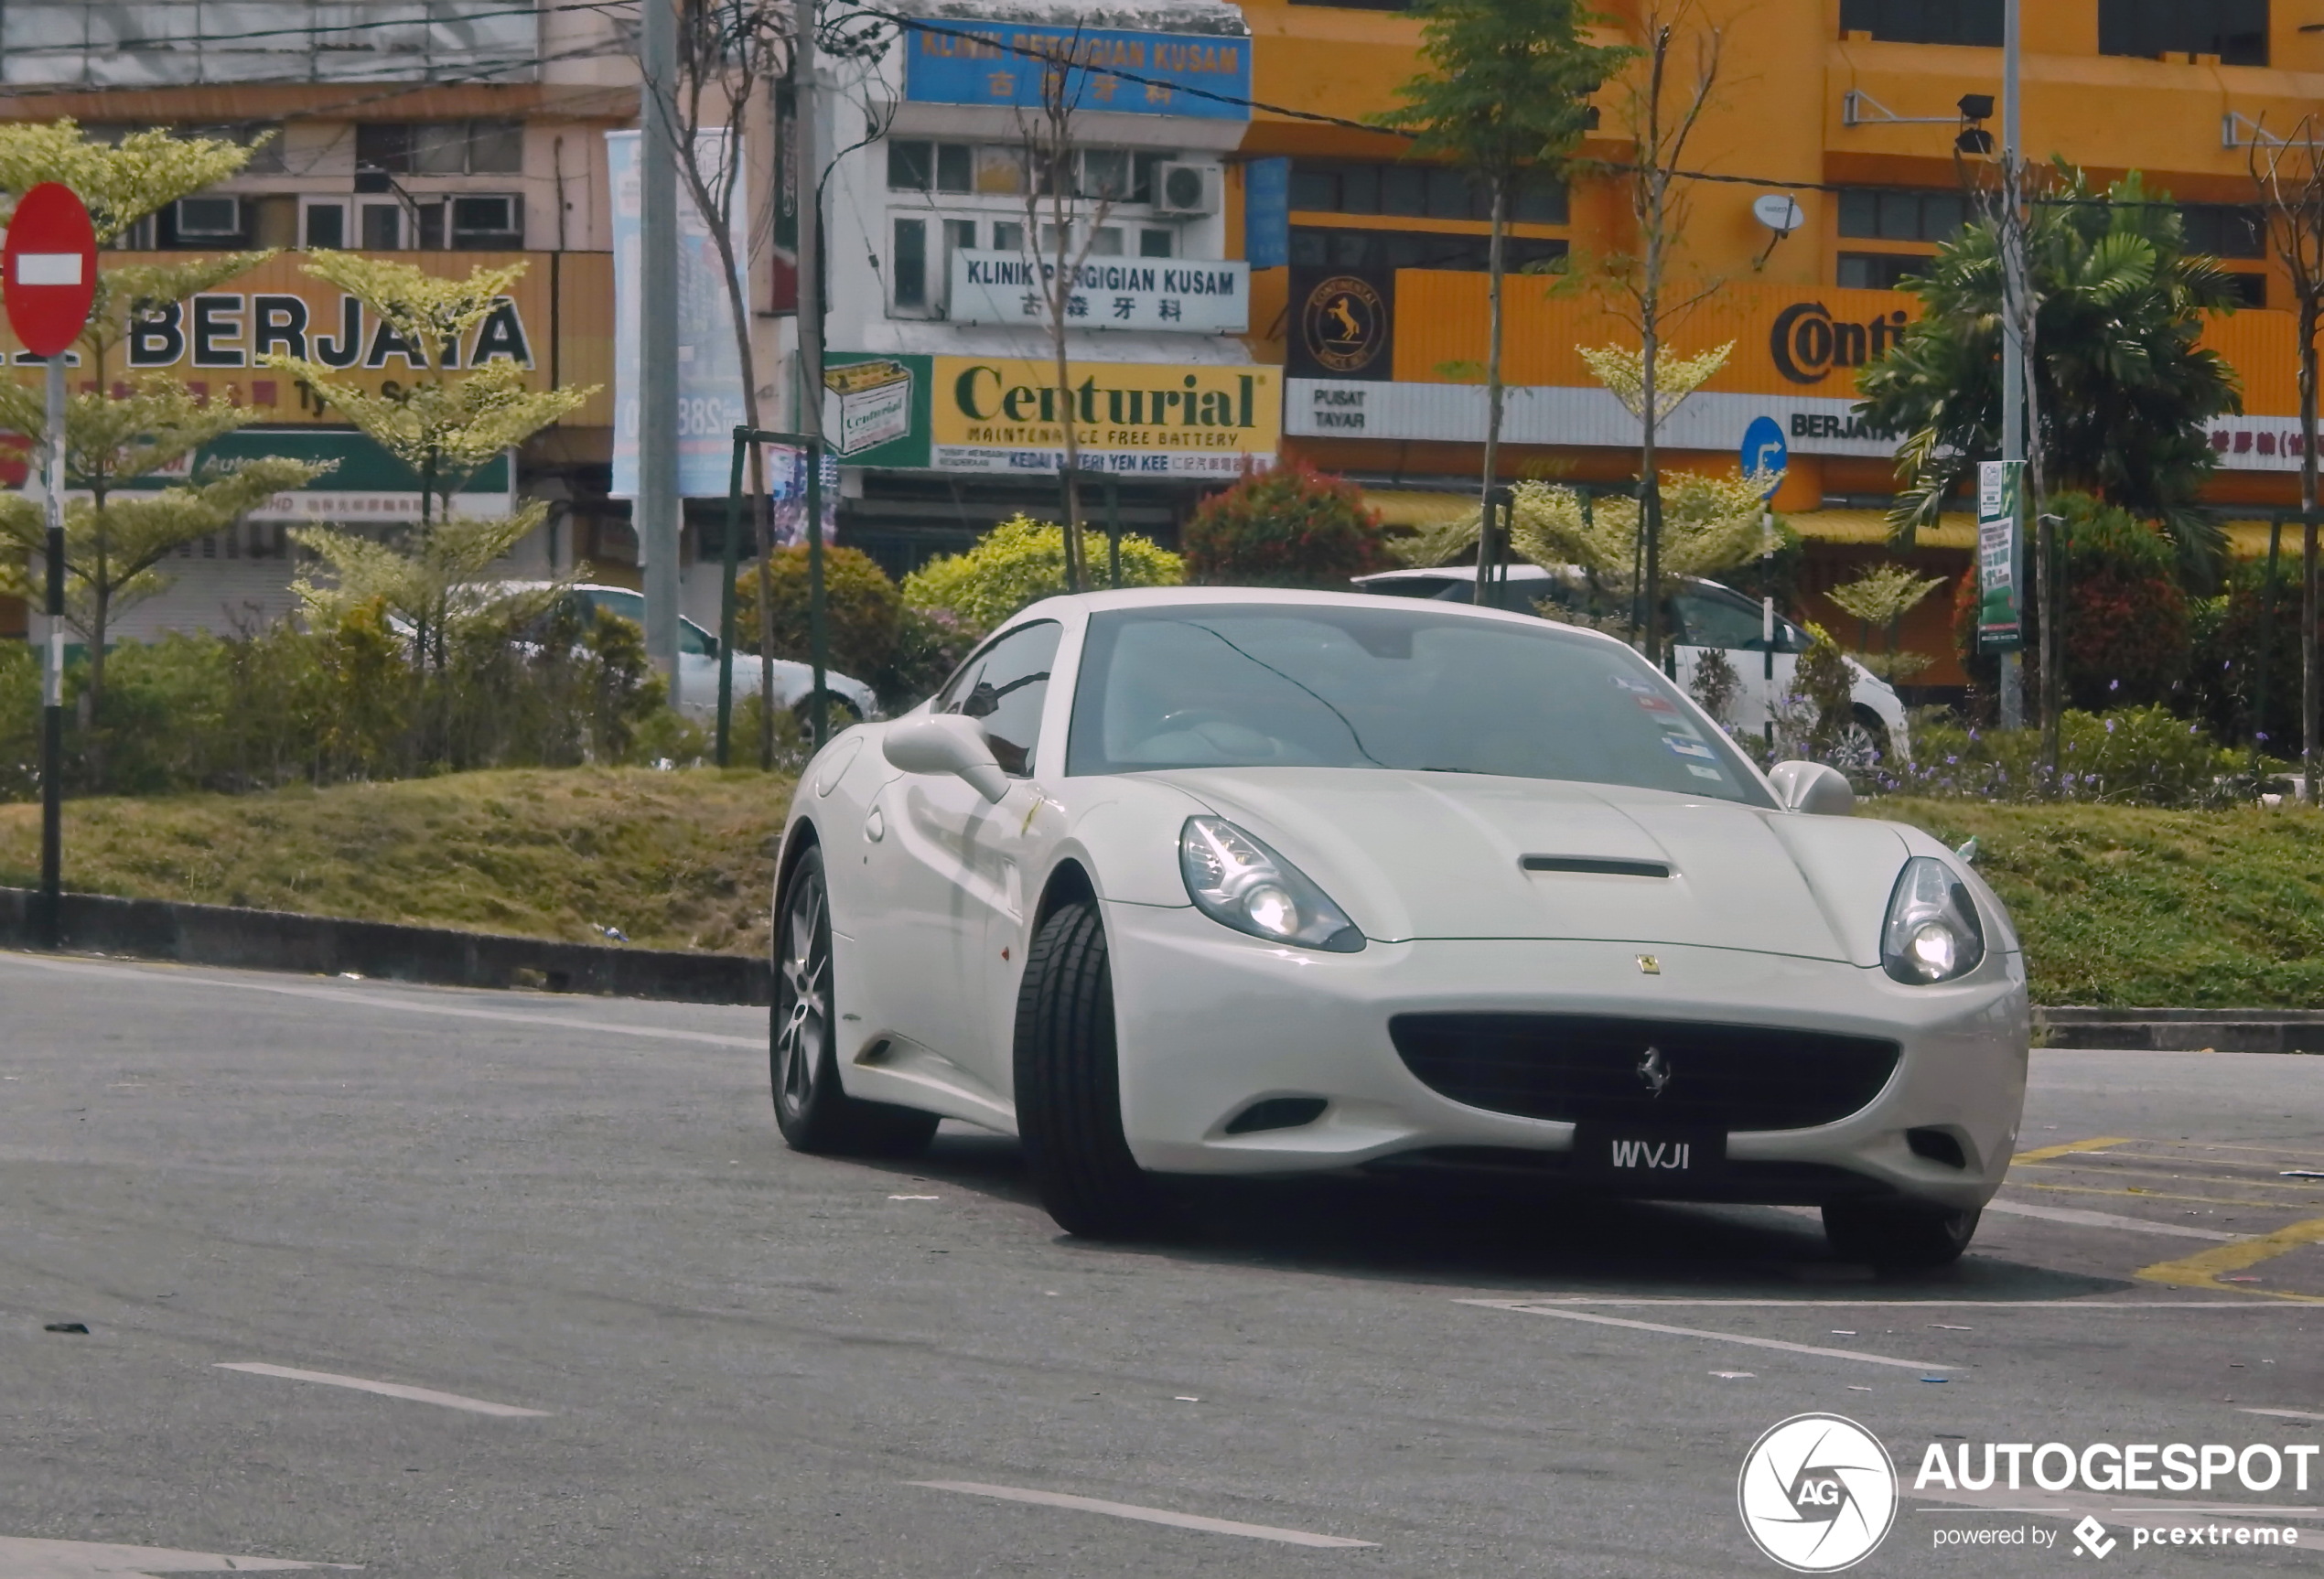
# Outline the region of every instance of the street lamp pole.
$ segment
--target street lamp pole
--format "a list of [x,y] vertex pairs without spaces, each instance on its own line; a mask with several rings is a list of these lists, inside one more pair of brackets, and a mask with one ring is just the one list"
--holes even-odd
[[[2020,158],[2020,0],[2005,0],[2002,109],[2003,216],[1999,229],[2003,252],[2002,459],[2021,464],[2027,459],[2025,402],[2028,375],[2021,317],[2026,289]],[[2019,651],[2014,647],[1998,654],[1999,721],[2003,729],[2018,729],[2024,725],[2023,673]],[[2017,545],[2013,580],[2023,598],[2024,533],[2013,527],[2012,539]]]

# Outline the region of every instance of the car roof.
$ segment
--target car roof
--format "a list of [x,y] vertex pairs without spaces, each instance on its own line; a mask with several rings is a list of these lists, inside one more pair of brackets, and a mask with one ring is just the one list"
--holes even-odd
[[[1012,626],[1032,618],[1069,618],[1110,610],[1242,605],[1300,607],[1342,607],[1377,613],[1384,609],[1417,610],[1411,599],[1386,599],[1371,593],[1251,587],[1194,585],[1114,589],[1054,596],[1030,605],[1007,622]],[[1510,623],[1538,631],[1544,623],[1538,617],[1471,605],[1429,603],[1426,610],[1433,615]],[[1612,637],[1582,628],[1559,626],[1577,636],[1628,648]]]
[[[1377,573],[1353,578],[1352,585],[1360,586],[1405,580],[1441,579],[1473,581],[1476,575],[1475,564],[1454,564],[1436,567],[1416,567]],[[1514,562],[1501,567],[1509,580],[1553,579],[1551,571],[1529,562]]]

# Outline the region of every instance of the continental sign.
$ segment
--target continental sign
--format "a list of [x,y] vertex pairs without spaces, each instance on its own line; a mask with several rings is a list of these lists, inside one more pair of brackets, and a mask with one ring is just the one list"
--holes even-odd
[[[282,253],[230,282],[142,316],[102,372],[116,386],[148,372],[168,373],[210,398],[260,410],[264,421],[285,424],[342,422],[316,392],[263,364],[269,354],[316,360],[369,389],[393,395],[423,369],[418,351],[355,297],[305,273],[299,253]],[[603,365],[609,360],[609,280],[595,254],[568,255],[553,273],[548,254],[532,254],[530,267],[486,320],[451,352],[447,365],[466,368],[505,360],[528,370],[533,385],[608,382]],[[401,256],[433,274],[460,276],[480,264],[499,264],[521,254],[411,253]],[[609,402],[603,392],[569,420],[575,426],[609,424]],[[184,253],[104,254],[102,264],[187,262]],[[565,310],[552,315],[553,280],[564,289]],[[94,369],[73,374],[85,387],[98,382]],[[554,320],[564,344],[548,343]],[[608,294],[592,301],[592,282]]]
[[1281,370],[1267,366],[1195,366],[1131,363],[1074,363],[1061,390],[1052,364],[1041,360],[935,356],[931,360],[930,465],[945,471],[1054,472],[1062,462],[1067,424],[1074,430],[1082,465],[1134,476],[1231,478],[1251,464],[1272,465],[1281,434]]

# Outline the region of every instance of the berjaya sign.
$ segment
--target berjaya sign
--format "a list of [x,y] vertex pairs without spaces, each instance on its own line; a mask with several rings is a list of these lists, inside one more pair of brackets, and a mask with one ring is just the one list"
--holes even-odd
[[[1214,333],[1247,333],[1249,323],[1249,263],[1241,260],[1202,261],[1091,256],[1075,268],[1065,304],[1067,327],[1081,329],[1167,330]],[[1056,259],[1013,252],[962,249],[952,255],[950,318],[961,323],[1048,326],[1054,283],[1060,269]]]
[[[1288,378],[1285,430],[1290,435],[1475,443],[1485,430],[1488,393],[1482,385]],[[1697,392],[1661,424],[1660,441],[1670,448],[1731,451],[1758,417],[1769,417],[1780,425],[1791,453],[1889,457],[1899,439],[1864,422],[1851,399],[1800,395]],[[1524,445],[1628,446],[1639,442],[1638,420],[1601,387],[1517,386],[1507,389],[1502,442]]]

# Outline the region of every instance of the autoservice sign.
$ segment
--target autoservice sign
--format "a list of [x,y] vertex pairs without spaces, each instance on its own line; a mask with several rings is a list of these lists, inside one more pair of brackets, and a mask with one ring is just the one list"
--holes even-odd
[[931,357],[931,464],[938,469],[970,472],[1054,472],[1062,463],[1066,424],[1073,426],[1082,465],[1133,476],[1232,478],[1248,467],[1272,466],[1282,433],[1280,369],[1260,365],[1195,366],[1151,363],[1073,363],[1061,391],[1053,366],[1040,360]]

